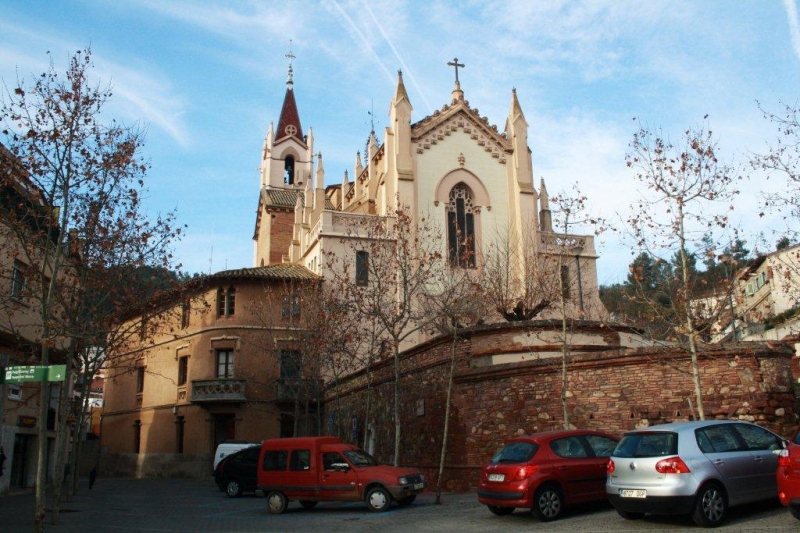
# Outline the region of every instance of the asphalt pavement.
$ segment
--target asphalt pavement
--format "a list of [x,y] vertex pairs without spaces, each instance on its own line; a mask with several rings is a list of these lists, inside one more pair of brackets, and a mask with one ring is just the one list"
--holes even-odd
[[[477,502],[475,494],[443,494],[441,505],[435,505],[433,492],[422,493],[414,503],[406,507],[393,506],[385,513],[370,513],[363,503],[320,503],[314,510],[304,510],[294,501],[283,515],[268,515],[264,498],[252,495],[230,498],[218,490],[213,480],[100,478],[92,490],[88,490],[88,480],[82,480],[80,490],[71,502],[62,502],[58,525],[51,525],[49,513],[46,530],[54,532],[290,532],[294,533],[310,531],[319,533],[364,531],[397,532],[471,532],[560,531],[581,532],[682,531],[699,533],[702,529],[692,525],[688,518],[648,516],[638,521],[625,521],[605,502],[568,508],[564,517],[556,522],[542,523],[522,509],[509,516],[495,516]],[[729,518],[719,531],[800,531],[800,521],[796,520],[776,500],[732,509]],[[0,533],[29,532],[33,530],[34,494],[30,491],[0,497]]]

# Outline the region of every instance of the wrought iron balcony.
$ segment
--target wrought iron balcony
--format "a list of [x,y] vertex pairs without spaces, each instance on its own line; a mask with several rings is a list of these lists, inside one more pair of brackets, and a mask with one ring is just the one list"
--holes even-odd
[[246,380],[220,378],[208,380],[192,380],[192,385],[191,402],[196,404],[219,403],[231,403],[242,402],[246,400]]
[[316,379],[295,379],[281,378],[276,381],[275,397],[275,401],[283,403],[292,402],[296,400],[302,401],[319,399],[321,394],[322,386],[322,380]]

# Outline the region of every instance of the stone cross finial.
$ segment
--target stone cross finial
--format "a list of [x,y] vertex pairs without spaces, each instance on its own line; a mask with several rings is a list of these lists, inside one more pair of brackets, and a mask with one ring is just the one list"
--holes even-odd
[[289,60],[288,75],[287,82],[287,86],[291,88],[293,85],[293,71],[292,62],[296,57],[292,52],[291,47],[292,49],[292,40],[290,40],[290,49],[289,53],[284,56]]
[[458,57],[454,58],[452,62],[448,62],[447,65],[450,66],[454,67],[455,71],[455,80],[456,84],[459,84],[458,73],[458,69],[459,67],[463,68],[466,66],[462,63],[459,63],[457,58]]

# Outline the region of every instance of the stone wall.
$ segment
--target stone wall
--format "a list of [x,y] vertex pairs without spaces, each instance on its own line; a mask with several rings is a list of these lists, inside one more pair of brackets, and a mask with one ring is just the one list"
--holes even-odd
[[[553,347],[531,348],[525,358],[513,363],[487,365],[486,353],[524,352],[519,345],[541,336],[526,334],[522,326],[511,324],[490,331],[474,331],[457,343],[452,402],[444,477],[446,490],[472,490],[477,484],[481,467],[510,436],[563,428],[561,357],[538,357]],[[567,398],[571,426],[603,430],[620,435],[626,430],[655,424],[692,419],[697,410],[694,397],[689,354],[677,348],[642,348],[625,350],[615,347],[612,333],[605,344],[586,344],[569,358]],[[793,350],[783,343],[739,343],[703,346],[699,359],[706,419],[749,419],[788,438],[796,428],[791,366]],[[435,487],[437,480],[452,342],[442,338],[401,355],[401,464],[423,469]],[[350,442],[364,443],[365,419],[371,420],[375,457],[384,462],[392,462],[394,438],[394,362],[389,359],[330,388],[326,404],[329,434],[338,434]],[[365,414],[368,401],[371,415]]]

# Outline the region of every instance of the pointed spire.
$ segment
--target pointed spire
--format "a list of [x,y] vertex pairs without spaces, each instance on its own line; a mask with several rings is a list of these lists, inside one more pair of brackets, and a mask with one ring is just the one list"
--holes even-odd
[[361,174],[363,171],[363,167],[361,155],[360,150],[356,155],[354,180],[355,179],[359,179],[358,178]]
[[403,100],[410,101],[403,81],[402,70],[398,70],[398,74],[396,92],[394,100],[395,104]]
[[290,52],[286,56],[289,60],[289,72],[287,82],[287,87],[276,133],[276,138],[280,139],[286,136],[290,136],[305,144],[302,135],[302,129],[293,90],[293,77],[292,60],[296,57]]
[[539,192],[541,207],[542,210],[549,209],[549,196],[545,184],[543,177],[540,180],[540,192]]
[[525,120],[522,110],[517,97],[516,88],[512,88],[512,97],[511,108],[509,113],[509,117],[513,123],[518,117],[522,117],[523,120]]

